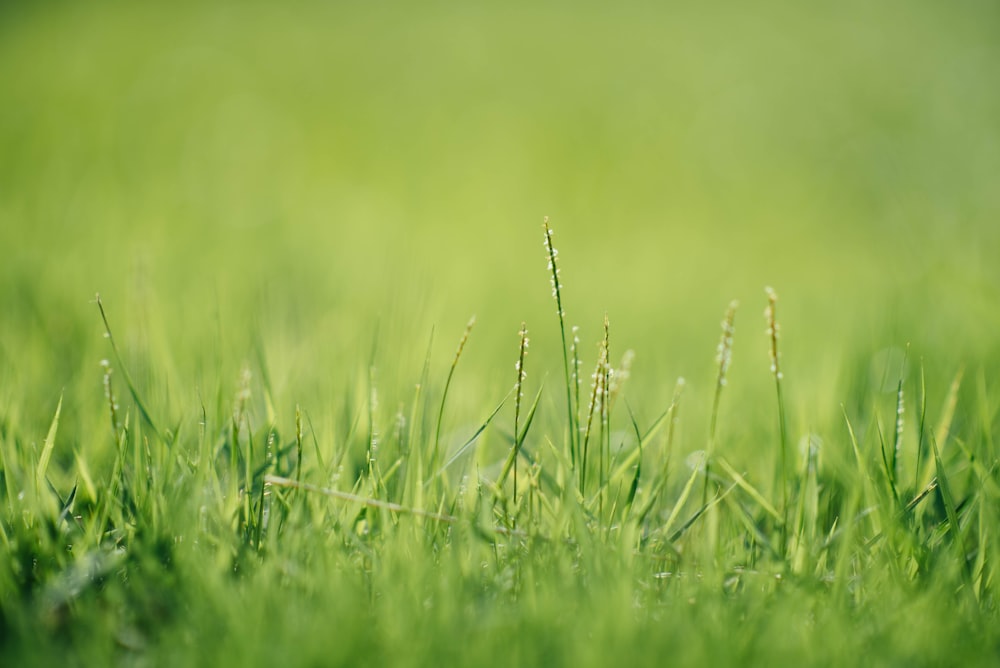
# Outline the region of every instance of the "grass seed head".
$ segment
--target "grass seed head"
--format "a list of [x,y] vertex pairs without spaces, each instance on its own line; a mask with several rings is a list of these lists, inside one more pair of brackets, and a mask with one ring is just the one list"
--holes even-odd
[[764,312],[764,316],[767,323],[766,333],[769,340],[770,370],[777,380],[784,378],[780,368],[780,353],[778,349],[778,341],[780,333],[780,326],[776,319],[776,303],[778,298],[776,292],[769,286],[764,289],[768,299],[768,304]]
[[558,250],[554,246],[552,240],[553,231],[548,223],[548,219],[546,216],[543,223],[544,233],[544,240],[543,244],[546,250],[547,264],[547,269],[550,273],[550,284],[552,288],[552,295],[557,303],[557,313],[561,319],[565,317],[565,313],[562,307],[561,296],[562,284],[560,278],[560,271],[557,265]]
[[738,301],[734,300],[730,304],[725,316],[721,324],[722,332],[717,349],[716,361],[719,367],[717,379],[717,383],[719,387],[727,385],[727,377],[732,358],[732,348],[735,329],[734,323],[736,310],[738,307]]

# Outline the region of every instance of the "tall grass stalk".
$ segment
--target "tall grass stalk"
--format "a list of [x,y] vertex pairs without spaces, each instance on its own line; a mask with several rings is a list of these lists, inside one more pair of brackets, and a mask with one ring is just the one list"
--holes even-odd
[[579,337],[579,327],[574,325],[571,331],[572,339],[570,351],[571,355],[573,398],[575,434],[574,438],[579,441],[580,435],[580,400],[581,378],[580,374],[581,368],[581,363],[579,355],[580,338]]
[[445,382],[438,413],[433,447],[430,464],[430,470],[437,470],[440,453],[440,440],[445,407],[448,394],[454,374],[467,342],[476,321],[474,314],[468,322],[459,343]]
[[161,442],[165,442],[151,415],[137,389],[125,365],[111,330],[109,322],[100,294],[96,293],[95,298],[105,330],[105,337],[108,341],[128,388],[137,407],[143,417]]
[[766,333],[769,345],[770,371],[774,379],[777,402],[779,434],[779,471],[778,476],[782,501],[782,535],[781,548],[783,553],[786,548],[789,498],[788,481],[788,441],[784,399],[782,388],[783,373],[781,367],[781,359],[778,344],[780,333],[780,327],[777,320],[776,307],[778,297],[774,289],[768,286],[765,290],[768,302],[764,315],[767,326]]
[[898,487],[900,485],[902,464],[901,457],[905,423],[904,418],[905,407],[904,396],[904,383],[906,366],[909,353],[909,344],[907,344],[901,364],[899,378],[897,384],[897,394],[896,399],[894,433],[890,471],[892,476],[893,484]]
[[610,441],[611,437],[610,426],[610,411],[612,398],[611,381],[613,372],[610,363],[610,330],[608,314],[604,315],[604,336],[601,348],[603,361],[602,379],[601,426],[601,444],[598,479],[600,487],[603,491],[599,506],[599,511],[603,517],[604,498],[607,494],[606,471],[610,471]]
[[717,428],[722,392],[728,381],[728,373],[732,359],[732,348],[735,329],[735,314],[739,305],[737,300],[732,300],[721,323],[722,332],[717,348],[716,362],[718,366],[709,425],[709,430],[705,455],[704,472],[704,482],[702,500],[703,505],[707,504],[709,483],[711,472],[711,461],[716,448]]
[[581,456],[579,466],[579,489],[582,494],[586,494],[586,486],[589,456],[589,444],[591,439],[593,427],[593,421],[596,414],[600,423],[599,428],[598,457],[602,458],[604,409],[607,394],[605,385],[608,379],[608,353],[607,346],[608,342],[606,329],[604,337],[599,345],[598,359],[592,377],[591,395],[587,413],[587,418],[581,448]]
[[522,441],[520,434],[520,421],[521,407],[524,396],[523,389],[523,383],[526,378],[525,359],[529,344],[528,333],[526,325],[523,321],[519,333],[520,340],[518,360],[515,367],[517,374],[515,386],[515,404],[512,452],[513,462],[513,501],[516,508],[518,485],[518,456]]
[[[547,268],[551,275],[550,280],[553,296],[556,302],[559,323],[566,393],[567,416],[569,436],[569,445],[571,466],[576,466],[579,455],[579,445],[578,406],[574,407],[573,399],[574,395],[573,386],[577,385],[576,395],[578,400],[579,389],[578,380],[574,382],[570,367],[570,352],[566,334],[565,315],[562,298],[562,287],[557,260],[558,252],[553,245],[552,238],[553,232],[546,217],[543,222],[544,236],[544,245],[546,250],[548,263]],[[574,360],[574,369],[578,376],[578,364]]]

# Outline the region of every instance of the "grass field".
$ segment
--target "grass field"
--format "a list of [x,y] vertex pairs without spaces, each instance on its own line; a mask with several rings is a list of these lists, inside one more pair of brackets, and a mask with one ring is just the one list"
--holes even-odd
[[1000,554],[1000,187],[1000,11],[990,2],[712,3],[344,3],[0,3],[0,472],[0,665],[746,665],[995,665],[1000,658],[997,565]]

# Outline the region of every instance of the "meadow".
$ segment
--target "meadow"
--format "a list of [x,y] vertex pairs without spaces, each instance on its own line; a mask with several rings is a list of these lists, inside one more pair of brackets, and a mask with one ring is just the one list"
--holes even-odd
[[1000,264],[1000,45],[995,38],[1000,12],[990,2],[660,3],[233,3],[0,3],[0,438],[0,665],[606,665],[610,664],[995,665],[1000,655],[996,573],[1000,550]]

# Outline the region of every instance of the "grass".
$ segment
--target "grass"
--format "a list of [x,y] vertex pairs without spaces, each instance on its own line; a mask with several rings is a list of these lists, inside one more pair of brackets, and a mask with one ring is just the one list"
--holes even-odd
[[815,11],[780,2],[688,8],[637,2],[618,7],[513,4],[376,8],[211,3],[140,8],[111,3],[0,7],[0,86],[12,102],[0,108],[0,304],[0,665],[226,665],[629,664],[994,665],[1000,650],[997,597],[1000,399],[997,298],[997,173],[995,9],[970,3],[847,4]]
[[[436,463],[441,415],[431,373],[393,417],[380,408],[372,384],[352,418],[326,434],[306,429],[299,409],[291,426],[276,420],[265,383],[246,374],[234,399],[188,417],[160,419],[124,367],[102,299],[95,302],[115,362],[105,364],[106,417],[112,461],[101,464],[79,451],[63,476],[49,476],[50,461],[60,439],[61,398],[39,452],[8,419],[3,433],[4,652],[12,662],[151,660],[160,663],[285,659],[381,663],[569,661],[600,664],[623,652],[642,663],[659,661],[663,651],[684,661],[796,661],[831,663],[862,654],[878,664],[910,656],[929,663],[949,660],[957,650],[971,663],[988,664],[997,651],[995,566],[998,459],[992,443],[998,404],[983,380],[966,401],[980,407],[978,418],[952,424],[961,405],[961,374],[939,413],[920,417],[938,422],[935,430],[907,428],[903,390],[893,392],[893,465],[887,465],[878,395],[859,399],[864,412],[808,438],[796,464],[785,471],[783,448],[764,441],[752,458],[776,475],[752,475],[731,462],[716,439],[720,392],[732,359],[734,307],[725,316],[708,445],[687,471],[670,470],[679,393],[659,419],[645,426],[627,409],[631,430],[613,431],[620,370],[609,367],[607,319],[585,425],[556,412],[535,421],[539,400],[523,404],[528,330],[520,329],[510,433],[486,424],[473,437],[497,433],[499,444],[471,451],[439,472]],[[773,291],[766,302],[773,375],[779,383]],[[123,376],[128,398],[117,395],[113,371]],[[909,485],[923,468],[932,475],[922,487]],[[584,430],[580,459],[573,458],[578,427]],[[441,389],[442,403],[456,368],[457,355]],[[706,492],[700,499],[690,493],[700,478]],[[854,449],[854,463],[832,452]],[[492,465],[506,447],[502,469]],[[586,457],[592,434],[596,456]],[[779,384],[778,421],[784,421]],[[927,635],[900,631],[926,627]]]

